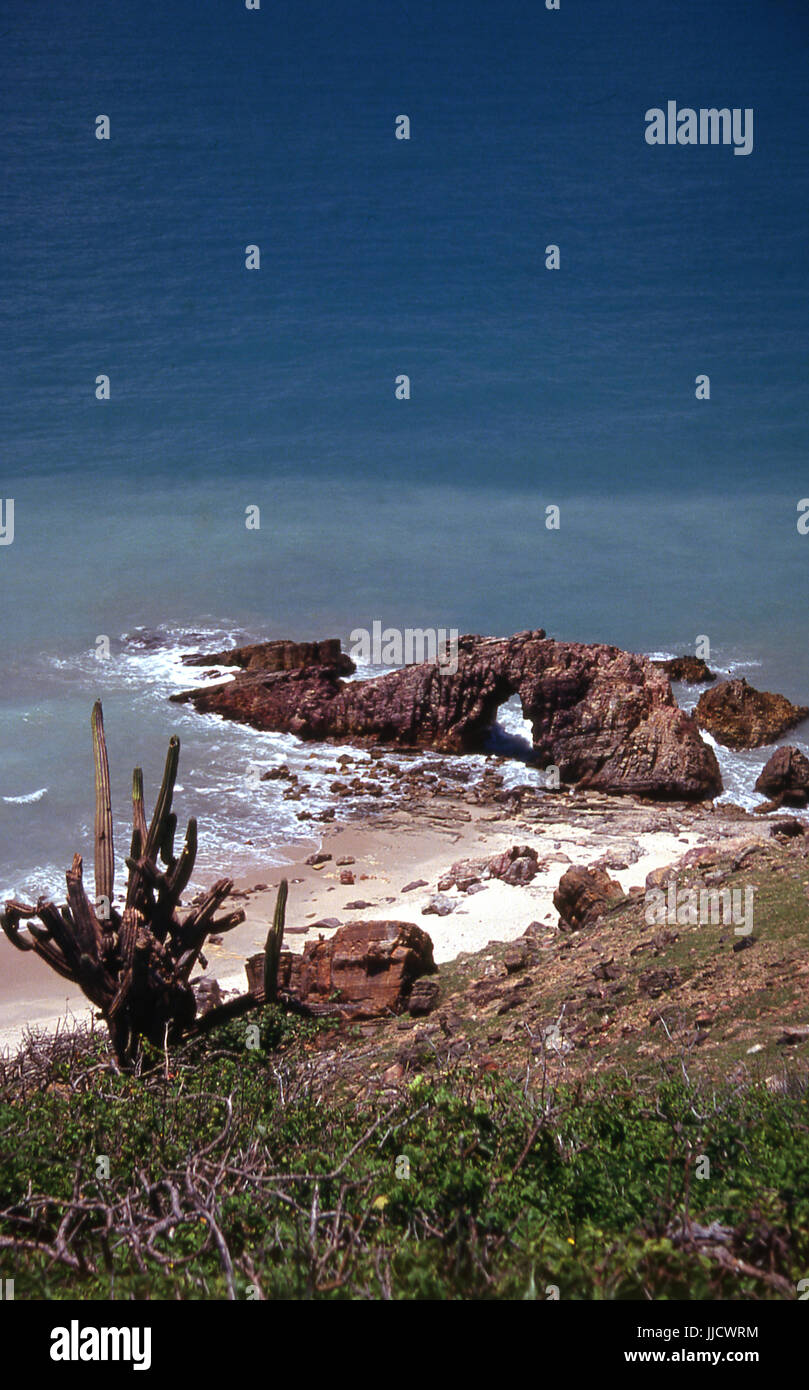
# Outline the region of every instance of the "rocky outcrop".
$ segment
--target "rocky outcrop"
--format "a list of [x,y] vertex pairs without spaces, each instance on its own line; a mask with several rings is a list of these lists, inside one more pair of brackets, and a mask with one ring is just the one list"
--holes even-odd
[[274,640],[216,653],[193,653],[182,656],[183,664],[191,666],[216,666],[237,667],[247,671],[279,672],[304,669],[323,666],[343,674],[352,674],[356,669],[354,662],[342,652],[339,639],[326,639],[321,641],[297,643],[289,640]]
[[652,663],[667,674],[670,680],[691,684],[697,684],[713,682],[717,679],[717,675],[707,665],[703,659],[688,655],[662,660],[656,660]]
[[776,809],[778,805],[806,806],[809,802],[809,759],[798,749],[792,746],[785,746],[777,749],[769,759],[755,783],[755,789],[772,799],[766,806],[758,809]]
[[773,743],[787,731],[803,721],[809,714],[809,708],[793,705],[784,695],[758,691],[742,678],[721,683],[702,693],[696,707],[695,716],[698,724],[709,731],[720,743],[732,749],[745,749]]
[[530,882],[537,875],[539,868],[537,851],[529,846],[513,846],[512,848],[489,860],[488,873],[490,877],[499,879],[512,886],[522,886]]
[[562,877],[553,896],[553,901],[562,922],[572,929],[577,930],[595,921],[606,910],[624,898],[624,892],[619,883],[611,878],[604,870],[573,865]]
[[454,863],[438,882],[439,893],[444,893],[456,886],[460,892],[467,893],[481,886],[482,880],[499,879],[512,886],[521,886],[531,882],[545,862],[540,863],[537,852],[532,846],[515,846],[488,859],[467,859]]
[[[386,921],[352,921],[338,929],[331,938],[307,943],[302,955],[282,951],[279,969],[279,990],[308,1012],[355,1019],[373,1019],[403,1012],[409,1008],[413,985],[422,977],[436,974],[432,942],[428,934],[411,922]],[[247,961],[248,984],[254,993],[263,991],[263,953]]]
[[721,778],[713,751],[702,741],[694,720],[676,705],[667,677],[647,659],[611,646],[556,642],[539,629],[504,640],[466,636],[459,640],[458,671],[451,673],[432,663],[410,665],[370,680],[342,682],[333,667],[315,666],[280,672],[246,670],[226,684],[185,692],[172,698],[264,730],[293,733],[304,739],[333,739],[430,748],[449,753],[481,751],[500,705],[516,692],[532,728],[535,759],[540,766],[557,765],[562,781],[602,791],[672,799],[706,799],[722,790]]

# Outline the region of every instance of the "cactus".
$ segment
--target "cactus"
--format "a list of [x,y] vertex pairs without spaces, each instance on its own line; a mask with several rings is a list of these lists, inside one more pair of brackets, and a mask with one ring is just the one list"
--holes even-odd
[[276,1002],[278,995],[278,971],[284,931],[286,906],[288,891],[288,881],[282,878],[278,891],[272,925],[269,929],[265,945],[264,958],[264,1002]]
[[[143,1038],[162,1048],[167,1037],[175,1038],[195,1023],[196,1005],[188,978],[209,934],[227,932],[245,919],[241,908],[216,918],[216,911],[233,890],[233,880],[222,878],[180,919],[176,913],[192,872],[197,852],[197,821],[190,819],[179,859],[173,854],[177,820],[171,808],[180,750],[179,738],[171,737],[162,782],[151,821],[147,829],[141,769],[134,769],[132,787],[133,824],[125,901],[122,912],[114,904],[114,856],[109,771],[101,703],[95,702],[91,720],[95,774],[95,908],[88,898],[83,885],[81,856],[76,854],[66,876],[68,903],[60,909],[43,898],[34,906],[7,901],[0,925],[17,950],[34,951],[61,976],[76,983],[105,1018],[120,1065],[130,1068],[135,1062]],[[280,953],[287,884],[279,894],[274,928]],[[103,913],[96,910],[100,899],[105,903]],[[23,936],[19,926],[24,920],[28,928]]]
[[96,898],[112,903],[114,880],[114,853],[109,770],[101,703],[97,700],[93,707],[91,719],[95,772],[95,878]]

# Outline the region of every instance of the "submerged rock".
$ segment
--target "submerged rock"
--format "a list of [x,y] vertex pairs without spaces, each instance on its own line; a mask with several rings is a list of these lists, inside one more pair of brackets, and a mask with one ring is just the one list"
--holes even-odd
[[653,665],[666,672],[670,680],[691,684],[696,684],[712,682],[717,679],[717,674],[709,668],[703,659],[689,655],[685,655],[669,659],[653,661]]

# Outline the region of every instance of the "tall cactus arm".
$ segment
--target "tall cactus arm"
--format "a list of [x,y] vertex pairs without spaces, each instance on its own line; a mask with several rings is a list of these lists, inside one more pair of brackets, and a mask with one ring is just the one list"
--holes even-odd
[[282,879],[278,890],[272,926],[269,930],[265,945],[264,962],[264,992],[265,1002],[276,1002],[278,992],[278,971],[285,924],[285,915],[288,892],[288,880]]
[[131,857],[137,859],[141,857],[148,833],[144,805],[143,775],[141,767],[136,767],[133,772],[132,785],[133,828],[131,852]]
[[97,700],[93,707],[91,720],[94,754],[95,776],[95,879],[96,897],[105,899],[111,904],[113,896],[114,876],[114,853],[109,770],[101,702]]
[[189,819],[183,849],[175,867],[167,876],[169,881],[169,887],[173,901],[177,904],[188,883],[194,867],[197,851],[197,822],[195,817]]
[[159,848],[166,834],[173,796],[174,786],[177,774],[180,748],[180,739],[174,735],[170,738],[163,778],[145,844],[144,853],[150,859],[155,859]]

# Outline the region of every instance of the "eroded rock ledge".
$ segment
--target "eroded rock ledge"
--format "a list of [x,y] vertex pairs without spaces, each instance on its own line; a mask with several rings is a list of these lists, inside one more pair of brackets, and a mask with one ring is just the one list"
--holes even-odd
[[707,799],[721,791],[722,783],[714,752],[703,742],[695,721],[676,705],[667,676],[645,658],[608,645],[555,642],[540,629],[505,639],[465,636],[459,639],[458,670],[452,674],[432,663],[413,664],[367,681],[343,682],[333,664],[281,671],[241,670],[232,682],[177,694],[171,698],[266,731],[292,733],[305,740],[340,740],[460,753],[480,751],[500,705],[516,692],[531,726],[537,764],[558,766],[561,781],[604,791],[679,800]]
[[341,673],[352,674],[356,668],[352,659],[342,652],[339,639],[334,638],[315,642],[298,642],[282,639],[258,643],[214,653],[189,653],[182,657],[183,665],[213,667],[217,666],[238,667],[245,670],[269,672],[296,670],[316,666],[330,667]]

